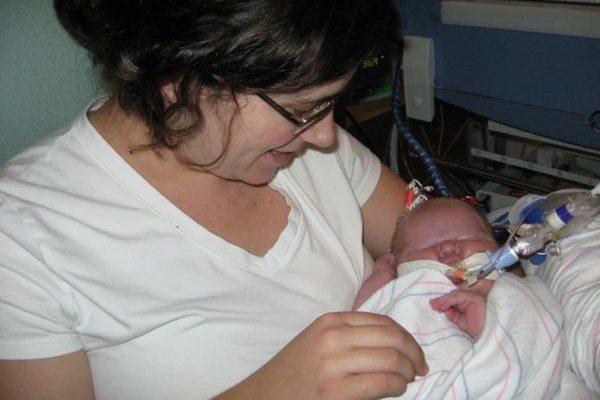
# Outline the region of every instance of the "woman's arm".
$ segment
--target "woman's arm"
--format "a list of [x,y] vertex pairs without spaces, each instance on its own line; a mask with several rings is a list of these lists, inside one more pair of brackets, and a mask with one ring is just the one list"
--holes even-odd
[[374,258],[378,257],[386,253],[391,242],[391,239],[395,229],[397,219],[404,207],[404,203],[407,184],[387,167],[382,164],[381,174],[375,189],[367,201],[362,207],[362,213],[364,224],[364,235],[363,242],[371,254]]
[[407,384],[414,380],[415,375],[425,375],[428,371],[423,352],[413,337],[403,328],[387,316],[363,312],[342,312],[323,315],[297,336],[265,365],[242,382],[218,396],[212,400],[267,399],[337,400],[369,400],[402,395],[406,390]]
[[71,400],[91,400],[95,399],[90,368],[87,357],[82,350],[68,355],[44,359],[28,360],[0,360],[0,398],[4,400],[48,400],[52,399]]

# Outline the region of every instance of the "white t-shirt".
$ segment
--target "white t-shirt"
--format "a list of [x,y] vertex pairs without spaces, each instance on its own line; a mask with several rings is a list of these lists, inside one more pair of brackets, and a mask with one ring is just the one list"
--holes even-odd
[[51,357],[84,349],[90,361],[97,399],[162,399],[209,398],[230,387],[264,364],[296,335],[322,313],[350,309],[362,280],[371,272],[372,260],[362,245],[361,207],[372,193],[380,175],[380,161],[349,134],[337,129],[338,147],[334,153],[309,149],[278,173],[270,185],[284,195],[291,210],[286,228],[264,257],[258,257],[215,236],[187,216],[151,186],[108,145],[89,122],[84,112],[69,126],[8,162],[0,176],[0,359],[27,359]]

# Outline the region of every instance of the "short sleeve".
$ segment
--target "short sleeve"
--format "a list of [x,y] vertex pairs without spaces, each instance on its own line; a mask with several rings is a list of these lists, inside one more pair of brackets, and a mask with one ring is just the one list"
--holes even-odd
[[6,197],[0,195],[0,359],[23,359],[46,358],[71,353],[83,347],[73,328],[75,318],[71,310],[72,306],[69,286],[58,278],[44,263],[43,257],[36,242],[33,238],[29,228]]
[[381,172],[381,163],[378,157],[351,135],[341,127],[337,126],[337,131],[338,147],[336,155],[346,175],[360,205],[364,205],[373,192],[379,180]]

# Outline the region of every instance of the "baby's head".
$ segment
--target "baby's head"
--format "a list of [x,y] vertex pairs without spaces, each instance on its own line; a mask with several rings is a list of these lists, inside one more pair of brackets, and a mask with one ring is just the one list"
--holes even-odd
[[475,253],[497,250],[498,246],[494,238],[492,230],[485,217],[470,205],[458,199],[440,198],[432,198],[408,213],[397,228],[392,245],[398,263],[416,260],[435,260],[447,265],[452,266],[456,264]]

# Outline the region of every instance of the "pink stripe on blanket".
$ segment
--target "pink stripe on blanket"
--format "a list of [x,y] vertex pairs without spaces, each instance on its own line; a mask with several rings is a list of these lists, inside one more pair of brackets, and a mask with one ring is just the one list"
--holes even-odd
[[561,364],[561,355],[563,352],[563,343],[561,340],[559,350],[557,358],[551,375],[543,395],[540,399],[546,399],[549,391],[553,383],[555,383],[555,377],[558,369]]
[[560,263],[555,269],[555,275],[560,273],[562,269],[572,262],[573,260],[574,259],[578,257],[582,254],[590,250],[591,249],[598,247],[599,246],[589,246],[587,247],[579,248],[571,253],[567,255],[565,255]]
[[421,383],[419,387],[419,388],[415,394],[416,395],[412,398],[414,399],[418,398],[420,393],[422,392],[423,388],[424,387],[426,382],[428,378],[426,375],[422,380],[421,378]]
[[[462,379],[463,383],[465,386],[465,392],[468,393],[468,388],[466,384],[466,380],[464,372],[465,364],[464,356],[460,358],[461,370],[460,374],[461,374]],[[455,383],[452,386],[454,398],[456,400]]]
[[424,285],[434,285],[449,286],[456,287],[452,282],[448,281],[420,281],[414,284],[416,285],[413,286]]
[[507,372],[504,377],[504,384],[499,394],[496,398],[497,399],[501,399],[503,396],[508,384],[508,380],[510,373],[512,364],[510,359],[504,347],[501,343],[499,339],[497,338],[496,333],[494,333],[494,337],[495,341],[500,349],[506,360],[507,366]]
[[449,330],[455,331],[457,328],[454,326],[448,326],[437,330],[424,332],[412,332],[412,335],[415,336],[424,336],[435,335],[435,334]]
[[[382,304],[384,300],[384,294],[387,299],[393,297],[395,292],[396,284],[400,278],[395,280],[394,279],[390,295],[387,291],[382,289],[379,290],[379,298],[376,304],[371,308],[374,312],[381,313],[382,311]],[[416,287],[420,285],[430,286],[434,285],[443,286],[450,286],[455,287],[455,285],[450,282],[446,281],[420,281],[412,285],[412,288]],[[428,291],[421,293],[427,295],[435,295],[429,289]]]
[[585,290],[591,287],[592,287],[596,286],[595,282],[585,282],[580,285],[575,287],[569,287],[567,292],[564,293],[559,300],[560,304],[564,307],[565,307],[567,302],[569,301],[578,294],[581,289]]
[[[596,322],[594,328],[594,334],[592,335],[591,342],[591,353],[589,353],[593,355],[597,353],[599,343],[598,342],[600,339],[600,317]],[[594,376],[595,379],[597,383],[600,383],[600,374]]]

